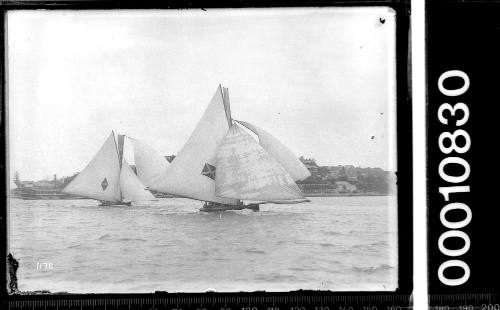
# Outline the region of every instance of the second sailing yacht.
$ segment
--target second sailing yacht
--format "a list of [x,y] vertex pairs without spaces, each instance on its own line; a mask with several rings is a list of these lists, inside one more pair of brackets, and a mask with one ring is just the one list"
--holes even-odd
[[144,201],[153,200],[154,196],[148,191],[129,165],[123,157],[124,135],[118,135],[118,143],[116,143],[114,131],[110,135],[95,156],[89,163],[63,190],[63,192],[83,197],[94,199],[101,201],[101,206],[120,205],[130,205],[134,201]]

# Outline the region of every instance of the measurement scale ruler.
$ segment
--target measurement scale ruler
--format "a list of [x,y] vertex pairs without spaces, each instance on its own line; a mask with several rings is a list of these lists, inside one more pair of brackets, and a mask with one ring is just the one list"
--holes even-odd
[[477,310],[479,309],[484,310],[500,310],[500,301],[497,294],[445,294],[429,295],[429,310]]
[[169,297],[156,297],[158,296],[128,298],[119,296],[105,297],[95,297],[73,295],[63,296],[15,296],[7,305],[9,310],[33,309],[79,310],[92,309],[121,310],[133,309],[162,310],[401,310],[412,309],[410,302],[410,296],[406,295],[347,295],[343,296],[335,295],[308,295],[302,294],[298,296],[274,296],[270,295],[262,296],[235,296],[214,294],[213,296],[183,297],[185,296]]

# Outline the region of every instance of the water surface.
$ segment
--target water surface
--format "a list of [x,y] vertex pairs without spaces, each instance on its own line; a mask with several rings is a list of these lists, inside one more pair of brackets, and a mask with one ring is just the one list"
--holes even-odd
[[[393,290],[397,288],[397,235],[395,197],[314,197],[311,203],[289,205],[262,204],[260,213],[248,210],[217,213],[200,213],[201,202],[185,199],[166,199],[124,207],[99,207],[95,200],[45,200],[35,201],[10,199],[9,250],[19,261],[18,277],[20,290],[42,290],[76,292],[127,292],[180,291],[188,292],[212,290],[221,291],[284,291],[300,289],[341,290]],[[41,263],[53,264],[46,268]]]

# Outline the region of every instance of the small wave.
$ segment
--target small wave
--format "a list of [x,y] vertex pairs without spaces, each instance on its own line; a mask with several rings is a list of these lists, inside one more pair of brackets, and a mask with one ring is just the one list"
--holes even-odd
[[351,269],[357,272],[370,273],[374,273],[387,270],[394,268],[394,267],[391,266],[386,264],[382,264],[376,267],[371,266],[369,267],[357,267],[355,266]]
[[353,250],[353,248],[346,248],[348,249],[343,249],[339,251],[334,252],[342,255],[354,255],[352,254],[358,255],[360,254],[359,250]]
[[368,244],[361,244],[353,245],[351,248],[355,250],[359,250],[361,249],[372,252],[377,252],[387,246],[387,243],[383,241],[379,241]]
[[309,267],[311,268],[303,267],[291,267],[287,269],[291,270],[289,271],[300,272],[310,272],[318,270],[319,269],[315,268]]
[[266,254],[266,252],[261,250],[253,249],[248,249],[244,252],[250,253],[261,254]]
[[259,281],[279,282],[293,281],[297,281],[298,279],[297,277],[293,275],[279,274],[269,274],[267,275],[258,275],[258,276],[254,278]]
[[77,244],[76,244],[69,246],[67,246],[66,249],[80,248],[87,247],[88,247],[81,243]]
[[221,262],[226,261],[230,261],[226,258],[218,257],[214,257],[213,260],[216,261]]
[[120,241],[133,241],[146,242],[147,240],[139,238],[120,238],[115,240]]
[[111,240],[121,242],[129,242],[133,241],[146,242],[147,240],[139,238],[115,238],[109,234],[105,234],[103,235],[102,235],[98,238],[95,240]]
[[359,230],[350,230],[350,231],[346,233],[349,235],[356,235],[364,233],[363,231]]
[[325,247],[330,247],[334,246],[334,244],[328,243],[320,243],[320,246]]
[[127,284],[129,283],[133,283],[135,279],[127,278],[126,279],[118,280],[117,280],[112,283],[118,284],[127,283]]
[[342,233],[333,231],[328,231],[323,234],[333,236],[339,235],[343,235]]
[[103,234],[105,235],[101,235],[98,239],[97,237],[97,240],[107,240],[111,238],[112,237],[108,234]]
[[388,242],[386,241],[381,241],[383,240],[379,241],[378,241],[371,244],[368,246],[387,246],[388,244]]

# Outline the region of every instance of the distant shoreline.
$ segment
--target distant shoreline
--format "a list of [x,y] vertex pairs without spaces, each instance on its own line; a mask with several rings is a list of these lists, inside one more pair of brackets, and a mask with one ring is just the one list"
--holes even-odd
[[[397,196],[394,194],[370,193],[311,193],[303,195],[306,197],[360,197],[367,196],[365,197],[378,196]],[[18,197],[15,195],[9,194],[10,199],[33,200],[71,200],[88,199],[81,197],[61,198],[57,199],[53,198],[32,198],[30,199]],[[164,196],[156,197],[156,199],[163,198],[167,199],[170,198],[185,198],[180,196],[170,195],[166,195]]]

